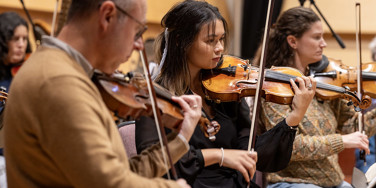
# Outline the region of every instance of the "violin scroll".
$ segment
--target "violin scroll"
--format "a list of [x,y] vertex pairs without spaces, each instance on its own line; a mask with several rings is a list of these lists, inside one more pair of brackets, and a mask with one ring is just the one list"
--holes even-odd
[[346,104],[349,106],[353,105],[356,112],[360,112],[362,108],[363,109],[366,109],[370,107],[372,103],[372,98],[367,95],[362,96],[362,97],[361,101],[356,95],[356,94],[351,92],[347,90],[343,95],[341,98],[346,99],[344,100],[350,101]]

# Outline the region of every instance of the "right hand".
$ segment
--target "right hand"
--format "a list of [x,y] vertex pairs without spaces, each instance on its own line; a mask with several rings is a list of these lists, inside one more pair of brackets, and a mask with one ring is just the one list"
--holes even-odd
[[176,183],[180,185],[181,188],[191,188],[191,186],[187,184],[187,182],[183,179],[180,179],[176,180]]
[[181,124],[181,128],[179,133],[183,136],[189,141],[195,129],[202,114],[201,110],[202,108],[202,100],[200,96],[196,95],[183,95],[179,97],[172,97],[172,100],[180,105],[183,111],[184,116],[184,120]]
[[237,170],[242,173],[243,176],[248,183],[250,182],[254,175],[256,170],[257,154],[257,152],[253,152],[241,150],[227,149],[224,150],[224,155],[223,166]]
[[356,148],[367,151],[366,152],[366,154],[370,154],[369,145],[369,141],[367,135],[363,134],[359,132],[356,132],[345,135],[342,135],[343,145],[344,143],[344,148]]

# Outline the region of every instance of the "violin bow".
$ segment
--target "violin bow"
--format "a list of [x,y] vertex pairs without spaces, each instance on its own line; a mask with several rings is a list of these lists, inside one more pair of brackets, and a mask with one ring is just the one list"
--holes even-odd
[[[361,3],[357,2],[355,7],[356,27],[356,39],[357,59],[357,94],[359,99],[361,99],[364,93],[362,85],[362,65],[361,44],[361,9],[360,4]],[[361,109],[358,114],[358,130],[363,134],[365,134],[364,129],[364,111],[365,110]],[[366,166],[366,163],[365,150],[360,150],[359,152],[359,156],[364,162],[364,166]]]
[[177,181],[177,175],[176,170],[172,162],[172,159],[168,148],[168,144],[166,134],[161,119],[161,114],[158,108],[157,107],[156,94],[151,77],[148,65],[147,57],[146,56],[145,49],[139,51],[141,59],[143,66],[144,74],[145,74],[150,98],[155,121],[159,139],[161,145],[161,149],[166,168],[167,174],[168,179],[172,179],[170,175],[167,161],[166,156],[168,157],[171,168],[171,173],[175,181],[176,179]]
[[261,55],[259,67],[259,72],[257,86],[254,103],[253,110],[252,122],[250,131],[250,135],[248,147],[248,151],[254,151],[254,142],[255,138],[254,137],[255,129],[258,124],[257,118],[259,114],[259,110],[258,110],[260,103],[261,93],[264,80],[264,75],[266,56],[267,55],[266,50],[268,48],[268,44],[267,41],[269,41],[269,32],[271,24],[272,19],[270,15],[272,14],[272,7],[274,7],[274,1],[276,0],[270,0],[268,5],[268,9],[267,14],[265,26],[263,41]]
[[55,28],[56,22],[57,12],[59,1],[60,0],[56,0],[55,6],[53,14],[52,22],[51,27],[51,31],[50,36],[53,37],[54,35]]
[[258,124],[257,118],[259,117],[260,102],[262,88],[264,80],[264,75],[266,56],[267,54],[266,49],[268,48],[269,34],[271,24],[272,16],[271,17],[273,10],[275,0],[269,0],[267,14],[265,25],[263,41],[261,55],[259,67],[259,72],[257,86],[254,103],[253,110],[252,122],[250,130],[249,140],[248,147],[248,151],[254,151],[255,143],[255,134]]

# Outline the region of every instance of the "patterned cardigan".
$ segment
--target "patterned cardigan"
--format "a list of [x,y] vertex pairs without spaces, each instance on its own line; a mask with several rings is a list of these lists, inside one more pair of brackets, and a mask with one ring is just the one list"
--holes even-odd
[[[314,97],[302,121],[300,122],[294,143],[292,157],[288,167],[283,170],[276,173],[267,174],[267,179],[269,183],[284,182],[308,183],[326,187],[339,185],[344,180],[344,176],[338,162],[338,153],[344,149],[341,134],[346,134],[354,132],[357,121],[357,115],[352,106],[347,106],[347,102],[341,99],[330,101],[323,101]],[[291,111],[290,105],[281,105],[269,102],[262,101],[263,108],[261,114],[261,120],[267,130],[275,126],[279,121],[287,116]],[[365,131],[368,136],[376,134],[376,126],[371,126],[375,124],[376,108],[364,114]]]

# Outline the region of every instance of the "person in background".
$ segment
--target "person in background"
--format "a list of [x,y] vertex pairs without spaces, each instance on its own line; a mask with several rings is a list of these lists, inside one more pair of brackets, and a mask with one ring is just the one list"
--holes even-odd
[[8,90],[13,77],[11,69],[22,64],[25,58],[26,53],[30,53],[31,52],[28,40],[28,25],[26,21],[15,12],[5,12],[0,15],[0,86],[1,86]]
[[[6,92],[8,92],[11,82],[13,78],[14,70],[22,64],[25,58],[26,53],[30,53],[31,52],[28,40],[28,25],[26,21],[20,16],[15,12],[5,12],[0,14],[0,89]],[[4,188],[7,187],[6,181],[5,164],[3,153],[3,137],[2,133],[3,121],[3,114],[4,106],[0,104],[0,187]]]
[[[110,75],[115,72],[119,65],[127,60],[134,49],[143,50],[142,34],[146,31],[146,0],[73,0],[70,7],[67,20],[57,38],[47,36],[43,37],[42,45],[33,54],[21,68],[12,82],[4,118],[4,133],[6,165],[8,184],[9,188],[28,187],[130,187],[134,188],[143,187],[189,187],[183,179],[171,181],[160,178],[166,172],[160,146],[155,144],[138,156],[128,159],[116,125],[98,89],[92,79],[95,70]],[[201,115],[201,98],[197,96],[182,96],[171,98],[182,107],[184,118],[179,128],[169,135],[169,146],[172,151],[172,160],[176,161],[188,151],[188,142]]]
[[[269,188],[282,187],[310,188],[327,187],[351,187],[350,184],[344,181],[344,176],[338,162],[338,153],[345,148],[355,148],[364,149],[369,155],[368,139],[367,135],[373,135],[376,133],[375,120],[376,110],[372,110],[364,115],[366,135],[353,131],[358,119],[352,106],[347,106],[347,101],[339,99],[329,101],[314,97],[305,114],[303,120],[298,124],[298,129],[294,143],[291,160],[287,168],[275,173],[268,173],[267,178]],[[321,20],[311,9],[302,7],[294,7],[282,13],[278,19],[274,27],[270,32],[270,37],[268,43],[266,62],[266,67],[279,66],[292,67],[298,70],[306,76],[309,72],[309,65],[322,59],[323,50],[327,45],[323,37],[323,30]],[[262,116],[261,120],[266,129],[270,130],[282,119],[291,113],[291,106],[262,101],[263,107],[261,112]],[[260,49],[255,57],[255,64],[260,58]]]
[[[205,93],[202,87],[201,77],[203,69],[212,69],[216,67],[225,51],[228,32],[226,20],[222,16],[217,8],[204,1],[185,0],[171,8],[161,21],[164,30],[156,40],[156,61],[159,65],[156,70],[155,81],[175,95],[196,94],[200,96],[204,102],[202,110],[212,123],[218,122],[220,126],[219,132],[215,135],[216,140],[210,140],[198,125],[190,141],[190,150],[175,164],[179,177],[185,178],[192,187],[243,187],[252,182],[252,178],[255,172],[256,168],[263,171],[277,171],[283,169],[289,162],[295,131],[293,127],[300,122],[310,101],[314,97],[315,81],[311,78],[306,77],[298,78],[299,87],[291,80],[295,93],[293,104],[293,111],[284,119],[280,120],[276,128],[258,137],[255,148],[257,153],[247,151],[251,122],[249,116],[249,109],[244,100],[231,102],[216,103],[205,99]],[[151,118],[141,118],[136,124],[136,142],[138,153],[157,141],[154,126],[150,126]]]

